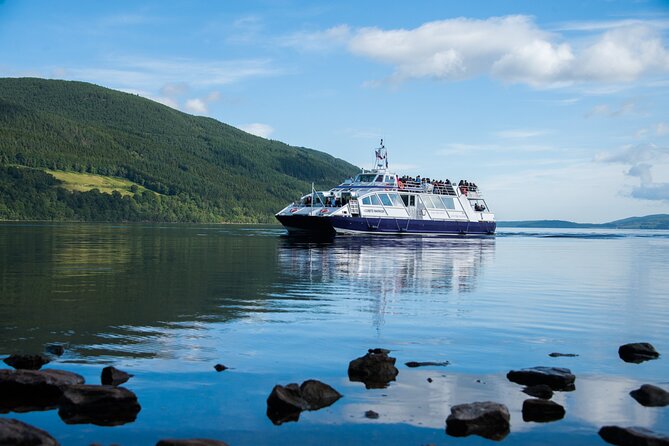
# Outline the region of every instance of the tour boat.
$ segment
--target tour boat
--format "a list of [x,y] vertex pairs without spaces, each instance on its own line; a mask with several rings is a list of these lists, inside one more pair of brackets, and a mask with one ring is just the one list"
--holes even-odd
[[495,234],[496,221],[476,183],[462,180],[457,184],[448,181],[417,177],[400,176],[389,171],[387,151],[381,139],[381,146],[375,150],[375,164],[372,170],[363,170],[354,177],[327,191],[317,191],[312,187],[311,193],[304,195],[299,201],[293,202],[277,213],[276,217],[290,233],[300,233],[329,235],[340,234],[393,234],[481,236]]

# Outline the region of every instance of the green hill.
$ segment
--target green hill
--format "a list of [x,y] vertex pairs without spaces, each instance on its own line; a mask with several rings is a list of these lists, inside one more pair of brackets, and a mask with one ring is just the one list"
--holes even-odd
[[[171,221],[216,221],[261,222],[273,221],[272,215],[287,203],[310,190],[312,181],[318,188],[330,187],[359,170],[354,165],[320,152],[254,136],[210,118],[192,116],[144,98],[81,82],[20,78],[0,78],[0,219]],[[87,174],[91,184],[114,184],[115,179],[127,186],[109,194],[99,188],[90,189],[54,178],[46,170],[64,173],[58,177],[78,181],[85,176],[65,175],[69,172]]]
[[561,220],[512,221],[506,221],[498,222],[498,227],[536,228],[603,228],[626,229],[669,229],[669,214],[657,214],[640,217],[632,217],[601,224],[587,223],[578,223]]

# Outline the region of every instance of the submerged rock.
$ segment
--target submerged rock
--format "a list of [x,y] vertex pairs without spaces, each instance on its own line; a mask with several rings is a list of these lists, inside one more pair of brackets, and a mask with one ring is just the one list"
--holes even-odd
[[228,446],[228,444],[224,442],[216,440],[208,439],[163,439],[158,442],[155,446]]
[[372,410],[369,410],[365,412],[365,417],[369,419],[377,419],[379,418],[379,414],[376,412]]
[[329,385],[316,380],[307,380],[299,386],[295,382],[285,386],[275,385],[267,400],[267,416],[274,424],[279,425],[285,422],[294,421],[298,421],[300,413],[304,410],[314,411],[329,406],[338,400],[342,395]]
[[44,431],[21,421],[13,419],[8,419],[0,418],[0,444],[11,446],[59,446],[59,443],[50,435]]
[[569,391],[574,390],[575,375],[572,374],[570,370],[566,368],[550,367],[533,367],[509,372],[506,377],[511,381],[523,385],[528,385],[547,384],[552,390]]
[[100,386],[80,384],[71,386],[65,389],[59,403],[59,415],[66,424],[93,424],[103,426],[113,426],[120,425],[135,421],[137,415],[141,409],[136,396],[133,392],[125,388],[105,385]]
[[523,421],[546,422],[559,420],[565,417],[565,411],[564,407],[552,401],[541,399],[528,399],[523,402],[522,411]]
[[348,373],[350,381],[357,382],[363,382],[368,389],[373,388],[386,388],[390,382],[394,381],[399,372],[395,366],[396,358],[388,356],[389,351],[384,349],[370,349],[366,355],[350,362],[348,369]]
[[452,436],[459,437],[471,435],[476,435],[493,440],[501,440],[508,435],[510,427],[510,417],[508,409],[505,405],[489,401],[487,402],[477,402],[469,404],[462,404],[451,407],[451,412],[446,421],[447,426],[446,433]]
[[522,390],[523,392],[531,396],[547,400],[553,397],[553,391],[549,385],[543,384],[537,384],[539,385],[528,386]]
[[604,426],[599,431],[600,437],[609,443],[620,446],[669,446],[669,437],[657,434],[647,429],[640,427],[629,427],[625,428],[617,426]]
[[4,362],[11,367],[15,369],[28,370],[39,370],[44,365],[50,362],[49,358],[43,355],[38,354],[36,355],[20,355],[14,354],[4,359]]
[[651,343],[629,343],[619,347],[618,353],[620,358],[624,361],[630,363],[640,363],[649,360],[656,359],[659,357],[659,353],[655,349]]
[[50,354],[57,356],[62,356],[64,353],[65,349],[64,345],[60,344],[49,344],[45,346],[45,351]]
[[411,361],[405,363],[406,366],[412,368],[427,366],[447,366],[451,363],[447,361],[441,362],[421,362]]
[[659,387],[648,384],[644,384],[638,389],[630,392],[630,395],[638,402],[644,406],[649,407],[661,407],[669,405],[669,392]]
[[80,375],[70,372],[58,370],[14,370],[2,369],[0,373],[0,413],[11,411],[18,412],[25,412],[37,410],[48,410],[56,407],[64,389],[69,386],[84,383],[84,378]]
[[101,385],[111,385],[116,386],[126,382],[132,377],[134,376],[118,369],[112,366],[104,367],[101,374]]

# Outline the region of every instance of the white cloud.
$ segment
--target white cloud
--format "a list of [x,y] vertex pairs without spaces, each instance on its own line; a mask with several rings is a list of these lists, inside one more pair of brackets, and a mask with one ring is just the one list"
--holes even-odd
[[118,88],[131,88],[149,90],[167,86],[168,90],[178,90],[178,85],[182,84],[194,87],[211,87],[230,84],[256,77],[274,76],[282,72],[271,66],[270,60],[264,59],[248,59],[221,61],[207,61],[187,59],[117,58],[107,61],[108,65],[115,68],[68,68],[67,72],[72,79],[81,80]]
[[206,114],[208,110],[206,103],[201,99],[197,98],[193,98],[186,101],[185,108],[187,111],[196,114]]
[[178,96],[183,94],[188,91],[189,87],[185,82],[172,82],[164,84],[160,91],[163,96],[172,97]]
[[261,123],[250,123],[252,124],[247,124],[239,126],[240,129],[246,132],[263,138],[267,138],[273,133],[275,129],[269,125]]
[[595,158],[596,161],[613,163],[636,164],[647,162],[652,162],[661,161],[669,159],[669,148],[657,146],[653,144],[638,144],[640,145],[627,146],[620,150],[612,153],[610,152],[599,153]]
[[632,26],[646,26],[658,29],[660,30],[669,28],[669,20],[651,20],[629,19],[624,19],[622,20],[598,21],[590,21],[568,22],[556,27],[554,31],[596,31],[609,30],[617,28],[626,28]]
[[220,100],[221,96],[219,91],[212,91],[206,96],[205,101],[211,103],[211,102],[215,102]]
[[533,137],[540,136],[546,134],[546,131],[538,130],[530,130],[514,129],[512,130],[508,130],[496,132],[495,135],[502,138],[519,139],[531,138]]
[[231,35],[226,39],[228,43],[241,44],[248,44],[256,42],[264,29],[264,24],[261,17],[253,15],[248,16],[242,17],[234,21],[231,28]]
[[655,131],[657,136],[663,136],[669,134],[669,124],[665,122],[659,122],[655,127]]
[[627,101],[616,108],[607,104],[600,104],[593,107],[586,115],[586,117],[598,116],[611,117],[618,117],[631,114],[635,112],[637,107],[635,102],[631,101]]
[[212,91],[202,98],[192,98],[187,100],[185,104],[185,110],[191,113],[204,115],[208,113],[208,105],[212,103],[220,100],[220,92],[216,91]]
[[596,161],[611,163],[619,163],[631,166],[625,173],[627,176],[639,178],[640,182],[639,186],[632,189],[630,193],[631,197],[640,199],[649,200],[669,201],[669,182],[657,182],[653,180],[652,169],[656,167],[661,167],[663,171],[669,172],[669,147],[662,147],[652,144],[641,144],[639,145],[626,147],[616,153],[606,153],[600,154],[596,157]]
[[343,46],[348,42],[351,36],[351,31],[348,25],[340,25],[322,31],[308,32],[297,32],[281,38],[276,41],[282,46],[291,47],[302,50],[309,51],[323,51],[328,50],[336,46]]
[[541,88],[558,87],[581,83],[600,83],[631,82],[645,75],[669,73],[669,52],[663,41],[661,32],[666,22],[635,20],[582,25],[583,29],[596,34],[588,40],[567,41],[564,36],[541,29],[531,17],[518,15],[483,19],[459,18],[429,22],[413,29],[395,29],[385,30],[375,27],[352,30],[344,24],[321,32],[294,34],[283,39],[284,45],[310,49],[322,49],[347,42],[350,52],[391,66],[395,69],[388,80],[398,82],[420,78],[431,78],[445,80],[458,80],[487,74],[505,82],[522,83]]
[[613,29],[605,33],[593,44],[584,49],[576,64],[572,68],[573,80],[615,82],[629,82],[638,79],[641,75],[654,72],[669,72],[669,53],[665,47],[660,35],[657,31],[648,26],[638,25]]

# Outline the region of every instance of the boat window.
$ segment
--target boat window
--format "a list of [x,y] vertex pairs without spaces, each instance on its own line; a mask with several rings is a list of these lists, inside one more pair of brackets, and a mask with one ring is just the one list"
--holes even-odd
[[376,174],[359,174],[356,178],[355,182],[360,182],[364,183],[369,182],[373,182]]
[[378,195],[381,201],[384,206],[392,206],[392,203],[390,199],[387,194],[380,194]]
[[365,205],[371,205],[371,202],[370,197],[364,197],[362,200],[362,204]]
[[385,178],[385,182],[395,182],[395,177],[392,175],[386,175]]
[[409,198],[409,206],[414,206],[416,205],[416,201],[415,200],[416,196],[414,195],[410,195]]
[[431,198],[436,208],[440,209],[444,209],[444,204],[442,200],[441,200],[439,196],[432,196]]
[[381,202],[379,198],[376,194],[374,194],[370,196],[371,200],[371,204],[377,206],[381,206]]
[[375,180],[375,182],[383,182],[383,175],[378,175]]
[[441,198],[447,210],[448,209],[456,209],[453,198],[451,197],[442,196]]
[[405,194],[401,194],[400,196],[405,206],[409,206],[409,196]]
[[390,193],[388,194],[393,204],[393,206],[398,207],[403,207],[403,204],[402,199],[401,199],[399,194],[395,193]]
[[421,197],[421,198],[427,208],[435,208],[435,206],[433,202],[432,203],[432,198],[429,196],[425,196],[425,195]]

